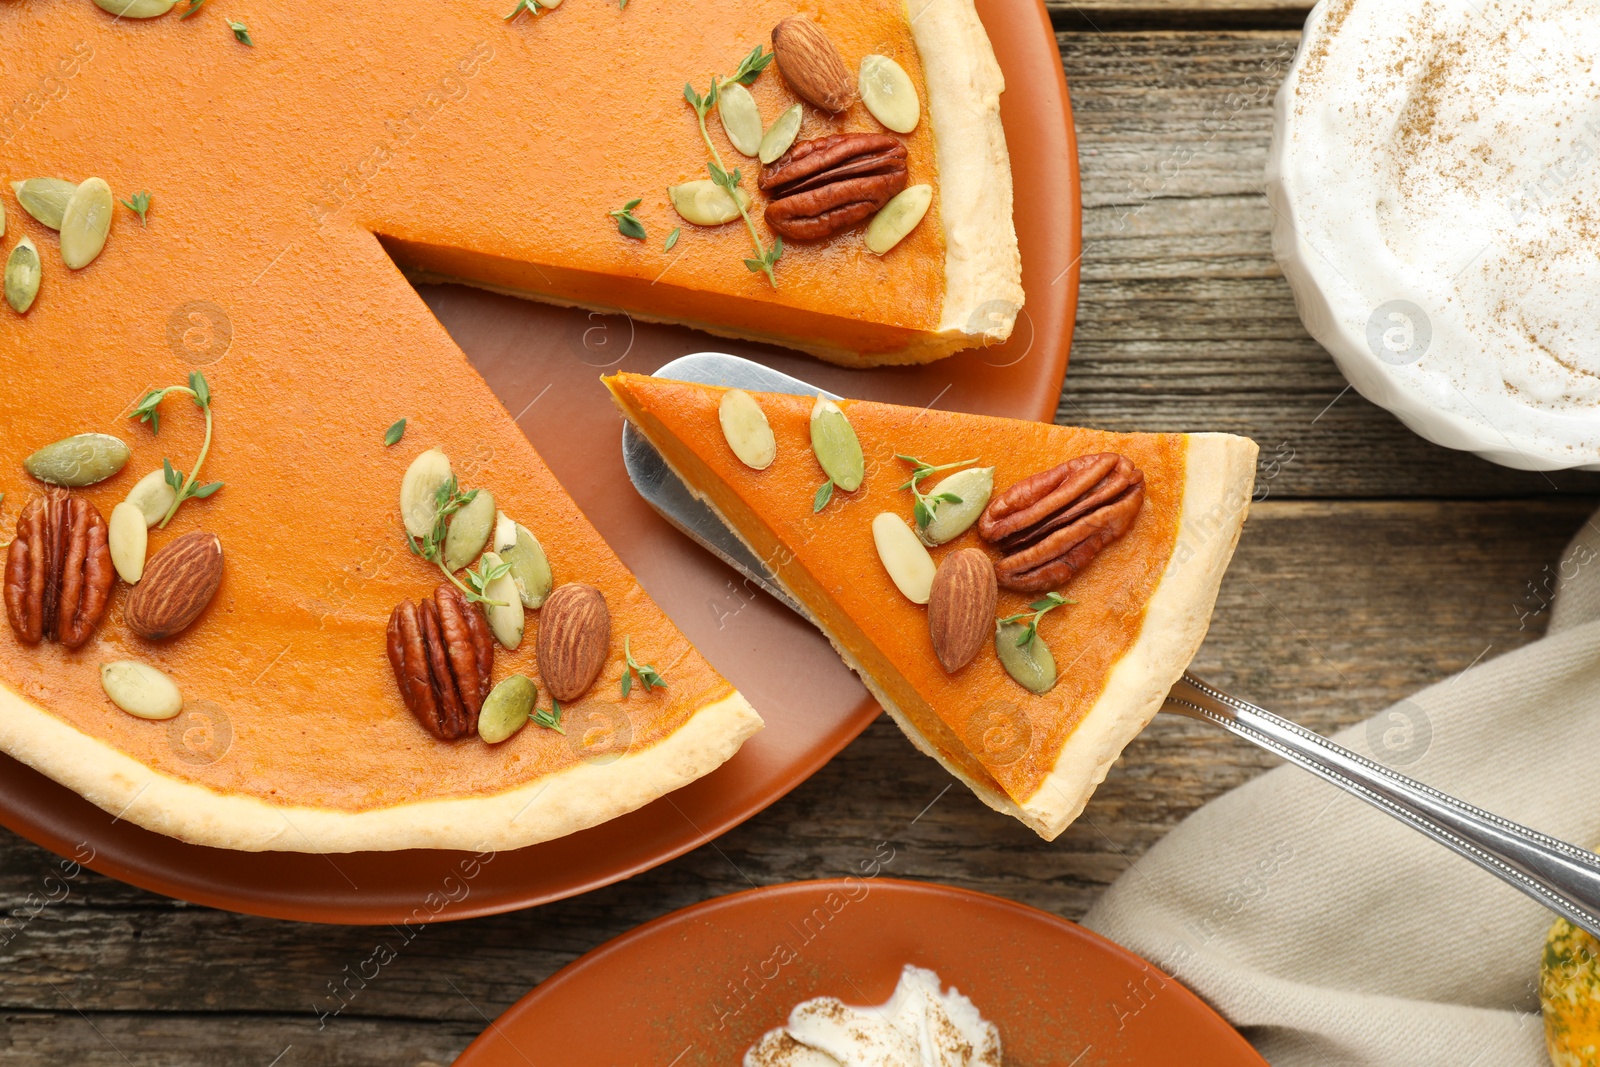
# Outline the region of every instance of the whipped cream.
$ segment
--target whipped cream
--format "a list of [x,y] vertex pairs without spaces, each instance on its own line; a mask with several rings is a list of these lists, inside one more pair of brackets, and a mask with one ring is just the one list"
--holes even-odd
[[768,1032],[744,1055],[743,1067],[1002,1067],[1000,1040],[996,1026],[984,1020],[972,1003],[955,989],[943,993],[939,977],[933,971],[906,964],[892,997],[883,1005],[854,1008],[831,996],[807,1000],[794,1008],[786,1025]]
[[1600,193],[1600,18],[1588,2],[1553,0],[1321,0],[1308,21],[1303,43],[1279,97],[1267,188],[1276,213],[1274,245],[1310,331],[1331,351],[1356,387],[1430,438],[1524,468],[1600,463]]

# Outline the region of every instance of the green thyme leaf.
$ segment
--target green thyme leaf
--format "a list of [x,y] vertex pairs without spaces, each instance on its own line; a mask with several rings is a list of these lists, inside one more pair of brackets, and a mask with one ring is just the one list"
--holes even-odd
[[813,509],[814,514],[818,513],[824,509],[831,499],[834,487],[833,479],[829,479],[821,485],[814,496]]
[[189,377],[189,388],[193,396],[194,401],[201,410],[206,410],[210,405],[210,393],[207,381],[199,370],[194,370]]
[[632,679],[636,675],[647,693],[658,687],[665,688],[667,683],[651,664],[640,664],[631,654],[631,638],[625,636],[624,645],[626,666],[621,679],[621,694],[626,699],[632,688]]
[[237,41],[248,46],[253,46],[254,42],[251,38],[247,25],[239,21],[228,20],[228,25],[234,36]]
[[393,446],[403,438],[407,427],[407,418],[401,418],[388,428],[384,437],[384,446]]
[[637,198],[625,204],[622,208],[608,212],[608,216],[616,221],[618,230],[621,235],[633,239],[642,240],[647,237],[646,228],[632,212],[642,203],[642,198]]
[[552,696],[552,709],[548,711],[541,709],[536,709],[532,717],[533,723],[565,735],[565,731],[561,724],[562,710],[558,702]]
[[720,81],[721,86],[736,83],[748,86],[754,82],[759,74],[776,58],[772,52],[764,52],[764,47],[758,44],[741,62],[735,73],[728,78]]
[[126,200],[120,200],[121,204],[140,217],[142,227],[147,226],[147,214],[150,208],[151,200],[151,194],[147,191],[141,191]]
[[671,232],[665,242],[663,251],[670,251],[678,241],[681,234],[681,227],[676,227]]
[[180,20],[186,19],[197,12],[203,7],[207,0],[189,0],[189,6],[180,17]]

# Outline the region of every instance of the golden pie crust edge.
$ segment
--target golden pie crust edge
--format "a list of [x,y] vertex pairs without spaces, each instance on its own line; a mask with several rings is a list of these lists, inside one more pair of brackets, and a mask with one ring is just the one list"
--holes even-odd
[[[1024,804],[969,777],[923,735],[838,637],[806,610],[803,615],[818,628],[915,746],[940,764],[992,808],[1019,820],[1047,840],[1053,840],[1079,815],[1124,748],[1149,723],[1192,660],[1206,636],[1219,588],[1240,536],[1252,496],[1258,445],[1249,438],[1219,433],[1198,433],[1185,435],[1185,483],[1174,555],[1187,546],[1190,555],[1169,565],[1147,603],[1139,636],[1110,672],[1101,695],[1068,738],[1053,767],[1033,796]],[[740,532],[656,447],[673,473],[759,558]],[[635,428],[649,437],[640,422],[630,419]],[[801,599],[775,578],[798,604]]]
[[945,241],[944,287],[938,331],[922,333],[904,349],[863,353],[785,334],[732,328],[712,321],[655,315],[632,309],[584,302],[557,294],[493,284],[421,269],[404,268],[405,277],[414,284],[461,284],[519,298],[602,313],[624,313],[636,321],[688,326],[713,335],[793,348],[837,364],[856,367],[928,363],[978,345],[1000,344],[1010,336],[1025,299],[1021,279],[1021,262],[1013,215],[1013,178],[999,107],[1005,80],[972,0],[928,0],[908,11],[912,35],[922,62],[927,103],[925,120],[933,124],[938,210]]
[[1024,301],[1020,256],[1014,223],[1012,172],[999,108],[1005,80],[972,0],[911,0],[908,15],[922,64],[936,151],[939,211],[945,238],[945,288],[939,332],[911,350],[918,357],[905,362],[929,362],[978,343],[995,344],[1008,339]]
[[582,763],[496,794],[423,800],[363,811],[272,804],[258,798],[224,793],[157,772],[104,742],[83,733],[7,689],[0,687],[0,749],[126,821],[192,844],[242,851],[337,853],[425,848],[485,851],[520,848],[568,835],[626,814],[705,775],[727,761],[763,722],[738,691],[698,708],[679,729],[650,747],[628,752],[612,761]]

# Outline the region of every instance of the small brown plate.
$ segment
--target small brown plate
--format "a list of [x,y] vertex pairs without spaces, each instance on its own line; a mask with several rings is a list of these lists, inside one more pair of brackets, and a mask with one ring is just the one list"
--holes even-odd
[[905,963],[929,968],[967,997],[1000,1031],[1006,1067],[1100,1067],[1180,1063],[1190,1067],[1261,1067],[1264,1062],[1243,1038],[1190,991],[1149,963],[1071,922],[1010,901],[964,890],[879,877],[782,884],[721,897],[669,914],[593,950],[545,981],[496,1021],[456,1060],[456,1067],[521,1067],[533,1063],[639,1064],[734,1067],[761,1033],[783,1024],[795,1003],[829,994],[856,1006],[886,1002]]
[[1011,341],[925,366],[858,371],[840,369],[779,348],[717,339],[694,331],[532,303],[456,286],[422,287],[422,295],[613,549],[706,657],[747,696],[768,723],[732,761],[711,775],[625,817],[569,837],[475,863],[458,853],[420,851],[320,856],[287,853],[249,854],[186,845],[123,822],[14,760],[0,756],[0,824],[65,856],[94,856],[88,867],[161,894],[229,910],[306,921],[380,924],[493,914],[560,899],[617,881],[681,855],[754,815],[798,785],[866,727],[879,711],[821,634],[669,526],[633,491],[620,456],[621,420],[597,378],[618,368],[646,373],[683,354],[716,349],[752,358],[845,396],[1049,421],[1054,416],[1067,361],[1077,300],[1081,212],[1075,139],[1060,57],[1047,14],[1039,0],[977,0],[1009,87],[1001,109],[1011,154],[1026,301]]

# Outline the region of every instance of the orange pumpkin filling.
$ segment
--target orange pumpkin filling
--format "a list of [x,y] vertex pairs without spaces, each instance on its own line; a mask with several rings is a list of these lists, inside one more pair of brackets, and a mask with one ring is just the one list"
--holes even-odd
[[[766,470],[752,470],[737,459],[722,434],[717,411],[723,389],[621,373],[606,380],[619,404],[682,475],[711,502],[894,704],[963,774],[1020,802],[1036,794],[1070,734],[1099,697],[1112,669],[1139,637],[1146,607],[1177,544],[1186,466],[1186,440],[1181,434],[1120,434],[859,401],[840,401],[863,447],[867,475],[858,492],[837,491],[821,513],[812,513],[814,493],[825,477],[811,449],[809,422],[812,398],[773,394],[756,394],[777,440],[777,458]],[[900,489],[910,471],[897,452],[939,464],[975,457],[994,469],[995,492],[1076,455],[1119,452],[1144,472],[1146,501],[1128,533],[1101,551],[1066,590],[1077,603],[1048,613],[1038,627],[1058,663],[1059,681],[1046,695],[1033,695],[1011,679],[991,650],[951,675],[943,670],[934,652],[925,609],[904,597],[889,577],[874,545],[870,522],[881,511],[911,517],[912,495]],[[1035,597],[1001,590],[996,609],[1000,617],[1022,612]],[[936,560],[966,547],[985,547],[974,528],[931,552]]]

